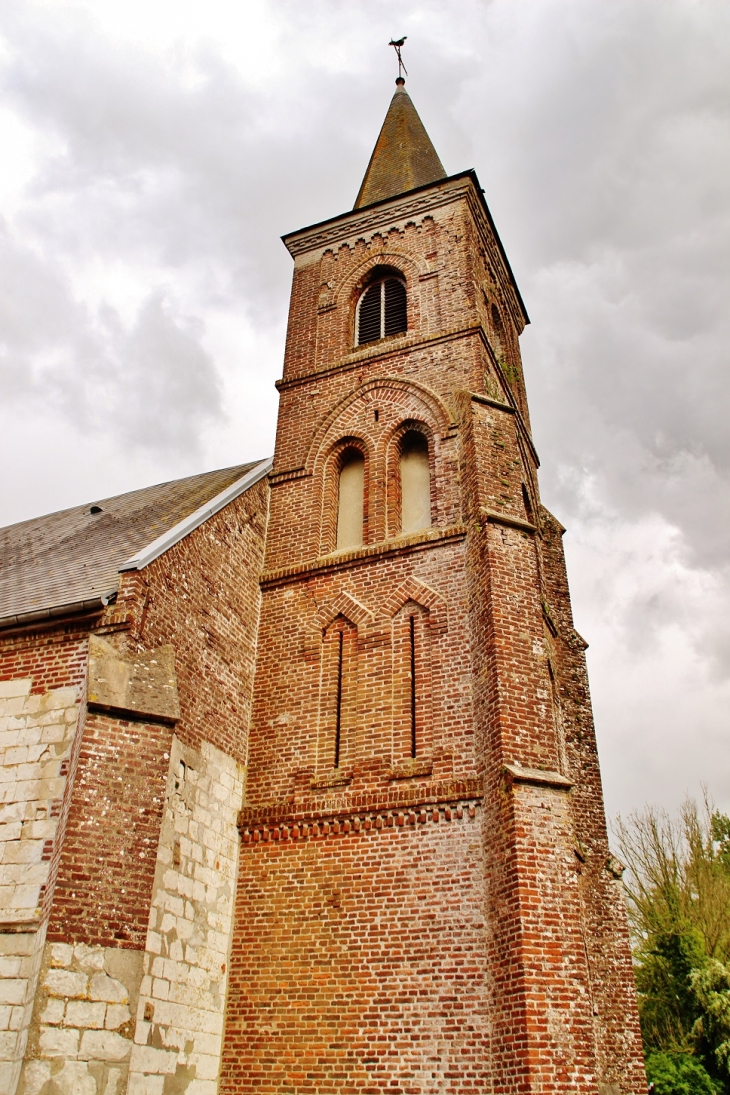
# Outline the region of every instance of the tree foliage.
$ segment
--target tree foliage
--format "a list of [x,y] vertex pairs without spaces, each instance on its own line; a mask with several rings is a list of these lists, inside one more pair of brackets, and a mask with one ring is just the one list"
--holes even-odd
[[685,1053],[670,1053],[659,1051],[647,1055],[646,1064],[648,1081],[653,1084],[656,1095],[717,1095],[720,1090],[710,1077],[698,1059]]
[[[714,809],[707,796],[700,806],[691,799],[684,803],[676,820],[654,807],[631,814],[625,822],[619,818],[616,826],[621,853],[627,865],[626,884],[641,1024],[649,1071],[657,1069],[656,1092],[717,1091],[730,1095],[730,818]],[[717,1086],[706,1088],[690,1078],[699,1069]]]

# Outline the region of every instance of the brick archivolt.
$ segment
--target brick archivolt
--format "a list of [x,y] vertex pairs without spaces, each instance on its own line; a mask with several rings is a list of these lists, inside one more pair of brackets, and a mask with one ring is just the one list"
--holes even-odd
[[[449,410],[436,392],[422,384],[395,377],[375,377],[345,394],[323,418],[314,432],[305,462],[306,470],[311,474],[341,439],[351,434],[357,434],[377,448],[382,441],[383,428],[374,431],[373,410],[384,404],[389,404],[400,417],[398,422],[410,419],[423,420],[436,434],[447,435],[451,422]],[[363,430],[356,428],[362,423]]]
[[402,607],[409,602],[417,604],[429,613],[431,631],[446,631],[448,627],[447,604],[445,599],[438,593],[413,576],[409,576],[393,592],[383,605],[382,610],[383,615],[390,618],[395,617]]
[[310,447],[306,464],[319,497],[320,525],[320,556],[334,551],[334,530],[336,526],[337,484],[340,454],[343,447],[352,445],[361,449],[366,459],[365,508],[365,544],[376,543],[398,534],[400,527],[399,490],[395,489],[398,470],[397,448],[403,431],[411,425],[421,429],[429,438],[432,481],[432,525],[443,526],[459,519],[438,485],[447,479],[440,473],[445,451],[444,441],[450,440],[448,411],[437,395],[421,385],[393,378],[376,378],[346,395],[317,428]]
[[[408,322],[408,335],[422,337],[432,332],[435,305],[432,281],[436,276],[431,263],[414,248],[408,249],[404,239],[402,248],[398,244],[405,233],[395,230],[386,237],[374,236],[369,242],[359,241],[344,254],[325,253],[320,264],[316,317],[317,343],[316,355],[317,367],[326,366],[357,349],[356,319],[357,303],[362,291],[378,267],[396,271],[406,282]],[[405,337],[405,332],[387,339],[389,344],[397,343]]]
[[331,601],[321,607],[318,612],[316,618],[318,627],[324,632],[338,616],[343,616],[356,627],[366,625],[373,621],[374,613],[346,591],[342,591]]
[[[386,241],[380,236],[381,248],[376,245],[378,238],[376,234],[367,245],[372,251],[336,282],[330,291],[329,298],[332,305],[353,308],[373,269],[380,266],[392,267],[400,271],[405,279],[408,292],[409,318],[409,328],[411,327],[410,304],[417,304],[417,288],[419,278],[431,272],[431,265],[426,259],[414,252],[382,246]],[[323,268],[326,269],[326,256],[323,256]]]
[[324,604],[319,607],[309,626],[311,642],[307,644],[310,649],[319,646],[324,633],[338,617],[342,616],[360,632],[389,628],[393,620],[404,606],[410,602],[415,604],[428,613],[430,630],[439,633],[448,630],[448,618],[447,603],[444,597],[414,576],[410,576],[397,586],[376,613],[346,590],[342,590]]

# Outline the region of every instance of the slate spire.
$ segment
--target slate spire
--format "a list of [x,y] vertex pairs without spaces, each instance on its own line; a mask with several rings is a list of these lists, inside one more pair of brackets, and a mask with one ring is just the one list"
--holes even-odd
[[383,199],[395,196],[446,177],[446,173],[416,110],[405,88],[405,81],[400,75],[396,81],[397,89],[392,99],[353,208],[357,209]]

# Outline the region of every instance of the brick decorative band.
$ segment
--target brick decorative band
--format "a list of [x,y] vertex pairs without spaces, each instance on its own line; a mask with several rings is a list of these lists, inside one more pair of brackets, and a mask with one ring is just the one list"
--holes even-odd
[[334,834],[356,832],[435,822],[467,819],[474,820],[478,802],[460,803],[449,806],[399,812],[389,812],[341,818],[337,817],[306,823],[249,829],[242,830],[241,836],[243,843],[298,840]]
[[303,837],[390,827],[474,817],[483,796],[482,780],[475,779],[464,780],[450,780],[407,788],[399,787],[386,792],[357,795],[345,794],[306,800],[298,803],[286,802],[242,809],[239,814],[239,829],[244,844],[262,840],[299,839]]
[[313,370],[305,375],[275,381],[275,387],[280,391],[284,391],[307,384],[311,384],[313,380],[319,381],[334,374],[362,367],[363,363],[371,364],[378,361],[395,359],[400,354],[419,350],[433,345],[449,343],[464,338],[479,337],[483,342],[487,341],[483,329],[480,325],[465,326],[431,335],[414,337],[404,336],[389,342],[386,348],[379,352],[375,352],[370,344],[368,348],[352,351],[338,361],[331,363],[324,368]]
[[260,585],[262,589],[267,589],[304,575],[321,574],[359,565],[374,558],[387,558],[428,549],[432,546],[461,541],[466,537],[467,529],[466,525],[457,525],[447,528],[434,528],[406,537],[400,537],[396,540],[381,542],[346,552],[342,551],[327,557],[321,557],[308,562],[265,572],[260,576]]

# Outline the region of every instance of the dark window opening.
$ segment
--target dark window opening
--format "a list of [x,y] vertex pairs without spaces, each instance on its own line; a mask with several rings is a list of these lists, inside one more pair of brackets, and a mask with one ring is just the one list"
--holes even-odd
[[387,277],[373,283],[360,298],[357,319],[357,344],[362,345],[392,335],[407,331],[407,297],[405,283],[398,277]]

